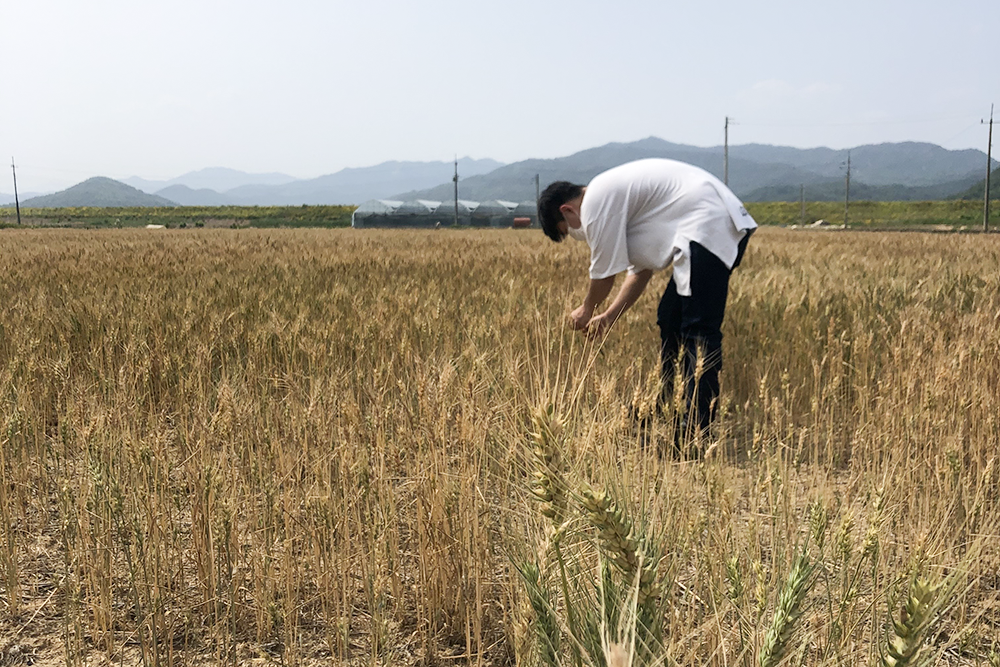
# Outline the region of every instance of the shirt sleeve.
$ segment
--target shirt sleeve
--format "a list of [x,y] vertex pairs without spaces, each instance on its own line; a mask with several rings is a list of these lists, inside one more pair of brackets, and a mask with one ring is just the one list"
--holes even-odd
[[591,251],[590,278],[596,280],[616,275],[621,272],[631,269],[628,253],[627,240],[627,201],[623,192],[592,192],[588,187],[581,212],[581,217]]

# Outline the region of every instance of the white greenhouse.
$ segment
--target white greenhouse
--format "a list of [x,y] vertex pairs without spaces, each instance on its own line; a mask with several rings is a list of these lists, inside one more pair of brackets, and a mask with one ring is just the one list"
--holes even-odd
[[403,203],[401,201],[373,199],[365,202],[358,207],[352,215],[352,227],[359,228],[359,227],[382,226],[381,223],[390,218]]
[[[456,206],[454,200],[441,202],[428,200],[399,201],[375,199],[364,202],[352,215],[352,227],[358,228],[375,227],[415,227],[422,228],[451,227],[456,225]],[[520,227],[537,226],[537,208],[534,202],[519,203],[503,200],[480,202],[459,199],[457,210],[457,227]]]

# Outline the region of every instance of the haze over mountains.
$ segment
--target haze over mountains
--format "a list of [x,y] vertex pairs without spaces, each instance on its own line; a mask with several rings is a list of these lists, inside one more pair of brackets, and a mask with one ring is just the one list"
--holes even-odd
[[[359,204],[370,199],[422,199],[445,200],[454,198],[452,162],[388,162],[371,167],[351,168],[313,179],[297,179],[281,173],[253,174],[222,168],[203,169],[164,182],[132,177],[122,182],[94,178],[53,196],[22,199],[23,207],[62,206],[269,205]],[[459,198],[482,201],[498,199],[521,201],[535,199],[537,173],[542,187],[555,179],[585,183],[605,169],[632,160],[651,157],[668,157],[697,165],[723,178],[723,147],[698,147],[673,143],[652,137],[634,142],[609,144],[555,159],[532,159],[505,165],[492,159],[459,159]],[[986,154],[977,150],[948,150],[932,144],[908,142],[862,146],[851,149],[851,199],[902,200],[933,200],[959,196],[983,189]],[[798,200],[802,186],[809,201],[843,199],[848,151],[825,148],[806,149],[750,144],[729,148],[729,185],[744,201]],[[0,205],[13,204],[13,196],[0,194]],[[116,191],[107,181],[123,186]]]
[[198,189],[208,189],[221,193],[247,184],[268,185],[282,185],[298,180],[286,174],[276,173],[253,174],[227,168],[215,167],[187,173],[179,177],[165,181],[149,180],[137,176],[133,176],[122,180],[126,184],[143,191],[152,194],[167,188],[177,186],[183,186]]
[[[209,169],[190,173],[167,182],[163,188],[156,188],[157,182],[143,182],[140,178],[125,179],[129,183],[151,194],[156,194],[183,205],[266,205],[357,204],[369,199],[383,197],[397,191],[432,187],[443,181],[450,181],[454,172],[454,162],[387,162],[372,167],[344,169],[334,174],[301,180],[282,174],[248,174],[228,169]],[[503,164],[495,160],[463,158],[457,161],[460,174],[471,176],[488,173]]]
[[[950,151],[935,145],[922,143],[898,143],[864,146],[850,149],[852,199],[907,200],[942,199],[959,194],[985,177],[986,155],[978,150]],[[529,160],[503,166],[485,175],[462,179],[459,197],[472,200],[507,199],[517,201],[535,198],[535,174],[539,175],[541,185],[560,179],[584,184],[606,168],[635,159],[658,157],[675,159],[697,165],[723,179],[724,150],[721,146],[705,148],[676,144],[652,137],[637,142],[609,144],[553,160]],[[729,186],[745,201],[798,201],[803,184],[809,201],[843,199],[848,151],[823,148],[805,149],[750,144],[729,147]],[[428,189],[397,193],[393,199],[453,199],[451,183]]]

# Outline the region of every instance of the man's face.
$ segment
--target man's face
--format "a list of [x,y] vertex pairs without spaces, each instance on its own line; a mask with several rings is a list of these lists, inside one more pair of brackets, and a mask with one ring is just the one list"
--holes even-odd
[[568,236],[576,240],[587,243],[587,239],[582,226],[574,226],[565,220],[562,220],[557,225],[557,231],[559,231],[563,240]]
[[557,228],[564,238],[568,235],[571,229],[576,230],[581,229],[582,225],[580,214],[580,207],[582,203],[582,196],[562,205],[559,210],[564,218],[557,224]]
[[566,238],[568,234],[569,228],[567,221],[564,219],[558,222],[556,226],[559,233],[562,239]]

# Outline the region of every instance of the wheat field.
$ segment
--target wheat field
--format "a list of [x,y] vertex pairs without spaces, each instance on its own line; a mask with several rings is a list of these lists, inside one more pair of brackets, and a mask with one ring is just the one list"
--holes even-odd
[[1000,269],[1000,236],[795,231],[767,228],[757,234],[731,284],[719,424],[701,460],[661,459],[657,450],[672,437],[672,420],[654,411],[659,386],[655,308],[667,276],[655,275],[648,292],[602,341],[589,341],[566,326],[566,315],[586,293],[586,247],[576,243],[553,244],[536,230],[3,230],[0,240],[0,664],[93,665],[283,664],[448,665],[1000,665]]

